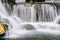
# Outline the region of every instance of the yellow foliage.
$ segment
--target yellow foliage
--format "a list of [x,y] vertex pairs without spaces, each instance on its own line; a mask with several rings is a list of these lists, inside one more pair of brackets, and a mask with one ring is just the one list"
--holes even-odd
[[0,35],[4,34],[6,31],[3,25],[5,24],[0,24]]

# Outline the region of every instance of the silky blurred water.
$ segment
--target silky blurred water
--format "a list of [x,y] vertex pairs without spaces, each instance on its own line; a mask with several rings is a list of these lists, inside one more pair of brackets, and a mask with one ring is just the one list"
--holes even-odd
[[[32,6],[29,4],[27,4],[23,5],[25,4],[15,5],[13,7],[13,12],[12,9],[7,9],[11,7],[8,6],[8,4],[6,4],[8,8],[4,7],[4,3],[3,5],[0,0],[0,10],[1,8],[0,13],[1,11],[0,16],[0,20],[1,18],[0,22],[6,24],[8,24],[9,28],[8,26],[8,31],[7,31],[5,36],[0,39],[3,40],[60,40],[60,26],[59,21],[60,23],[60,17],[57,11],[57,9],[56,5],[52,4],[33,4]],[[9,12],[9,10],[10,10],[10,11]],[[11,13],[11,14],[10,15],[10,13]]]

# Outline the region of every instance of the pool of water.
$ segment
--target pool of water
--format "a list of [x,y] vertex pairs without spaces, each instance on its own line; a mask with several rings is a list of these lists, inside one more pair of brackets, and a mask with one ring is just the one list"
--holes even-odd
[[31,37],[19,38],[0,38],[0,40],[60,40],[60,36],[56,36],[48,35],[35,35],[35,37]]

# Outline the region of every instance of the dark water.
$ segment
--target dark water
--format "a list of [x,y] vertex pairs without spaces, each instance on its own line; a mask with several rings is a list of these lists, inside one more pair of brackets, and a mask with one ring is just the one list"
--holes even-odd
[[60,36],[58,36],[52,35],[54,36],[50,35],[37,35],[34,37],[30,37],[18,38],[0,38],[0,40],[60,40]]

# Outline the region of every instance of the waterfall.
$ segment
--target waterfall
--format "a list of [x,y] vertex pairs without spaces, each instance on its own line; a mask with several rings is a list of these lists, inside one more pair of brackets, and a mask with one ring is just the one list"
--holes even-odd
[[[31,21],[31,10],[30,7],[26,7],[24,5],[18,5],[15,8],[13,12],[13,16],[15,14],[17,16],[22,19],[23,22],[26,22],[26,21],[28,22]],[[15,13],[16,13],[16,14]]]
[[[55,5],[41,4],[41,5],[32,5],[32,6],[27,7],[23,5],[17,5],[17,6],[16,5],[13,12],[13,15],[15,14],[16,16],[20,17],[24,22],[41,22],[42,21],[42,22],[52,22],[55,18],[57,16],[57,9]],[[29,3],[28,5],[30,5]],[[15,14],[16,13],[16,14]]]
[[[33,33],[37,31],[38,32],[46,32],[57,35],[59,34],[60,29],[59,31],[60,27],[59,29],[60,25],[53,22],[58,15],[57,16],[56,6],[55,5],[43,4],[37,5],[27,6],[20,4],[22,5],[20,5],[15,6],[14,4],[14,8],[12,16],[14,16],[20,18],[22,18],[20,19],[24,22],[21,23],[20,21],[16,22],[16,19],[12,17],[13,18],[9,17],[8,16],[9,24],[10,24],[14,27],[10,30],[9,30],[8,34],[9,32],[9,36],[5,36],[8,37],[21,37],[29,35],[30,35],[34,36],[31,34],[35,34]],[[58,34],[55,33],[55,31],[58,32]],[[13,19],[14,19],[14,20],[13,21]],[[12,22],[14,23],[11,23]],[[55,25],[56,25],[56,26],[55,27]],[[52,30],[53,30],[53,31],[52,32]],[[17,32],[16,33],[16,31],[17,31]]]
[[37,10],[38,20],[38,21],[42,22],[41,21],[45,22],[44,21],[48,22],[52,22],[55,18],[57,15],[56,6],[47,4],[40,4],[42,5],[37,5],[36,10]]
[[27,0],[16,0],[16,3],[25,2]]
[[60,2],[60,0],[45,0],[45,2]]
[[[56,17],[60,17],[58,15],[56,6],[51,4],[34,4],[31,6],[30,4],[26,4],[14,5],[13,11],[11,15],[10,15],[8,11],[7,13],[7,11],[1,2],[0,3],[0,17],[1,21],[0,19],[1,23],[4,23],[8,24],[9,28],[10,29],[6,32],[6,36],[5,37],[9,38],[9,37],[13,38],[14,37],[27,37],[31,36],[29,37],[36,35],[37,34],[44,33],[48,34],[46,33],[53,35],[53,34],[58,35],[60,34],[60,25],[56,22],[59,22],[60,18],[58,18]],[[56,21],[55,18],[57,18],[57,19]]]
[[[11,29],[14,28],[15,25],[20,22],[22,22],[21,19],[18,17],[17,16],[15,17],[15,16],[10,16],[9,14],[1,2],[1,0],[0,0],[0,23],[3,23],[3,24],[8,24],[9,27],[8,28],[9,28],[8,31],[10,30],[10,27]],[[8,36],[8,33],[12,34],[10,32],[7,32],[6,36]],[[12,24],[11,23],[12,23]],[[9,25],[10,25],[10,26]],[[12,26],[12,27],[11,27]]]
[[[0,12],[4,14],[2,15],[6,15],[7,17],[8,14],[4,7],[2,3],[0,1]],[[3,12],[3,10],[4,10],[4,11]]]

